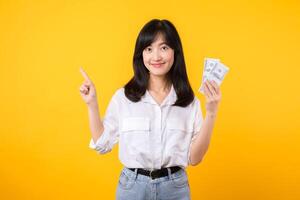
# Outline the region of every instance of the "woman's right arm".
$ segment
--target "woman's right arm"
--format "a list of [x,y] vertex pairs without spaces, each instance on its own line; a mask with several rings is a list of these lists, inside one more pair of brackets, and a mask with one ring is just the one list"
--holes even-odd
[[88,109],[89,121],[91,133],[93,140],[95,143],[102,134],[104,130],[103,124],[100,117],[99,112],[99,107],[97,102],[97,98],[96,89],[93,83],[85,71],[81,68],[80,67],[80,71],[85,80],[81,86],[80,87],[80,93],[84,101],[87,105]]
[[89,120],[90,128],[93,140],[95,143],[102,134],[104,130],[103,124],[100,117],[99,112],[98,104],[96,103],[97,104],[92,104],[88,105],[88,110]]

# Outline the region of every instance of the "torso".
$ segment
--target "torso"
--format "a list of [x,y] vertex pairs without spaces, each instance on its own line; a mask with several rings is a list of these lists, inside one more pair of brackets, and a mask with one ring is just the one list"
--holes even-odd
[[[124,88],[119,89],[113,97],[107,111],[106,123],[109,131],[105,133],[112,135],[104,139],[103,143],[108,144],[102,147],[107,153],[112,148],[111,144],[119,143],[119,159],[124,166],[131,168],[159,169],[163,167],[177,166],[188,167],[188,153],[192,138],[195,137],[202,124],[202,114],[199,100],[196,97],[191,104],[185,107],[175,106],[171,106],[176,102],[177,96],[172,87],[169,92],[170,96],[167,95],[166,92],[150,92],[148,89],[147,92],[139,102],[130,101],[125,94]],[[159,102],[161,106],[157,106]]]

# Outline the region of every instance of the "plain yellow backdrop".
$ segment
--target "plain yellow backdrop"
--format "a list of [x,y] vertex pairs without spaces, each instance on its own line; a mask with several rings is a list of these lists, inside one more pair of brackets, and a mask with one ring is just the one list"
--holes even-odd
[[300,2],[295,0],[279,1],[215,1],[211,0],[199,1],[154,0],[150,1],[97,1],[85,0],[19,1],[1,0],[0,5],[0,86],[1,92],[0,163],[0,199],[21,199],[25,200],[54,199],[114,199],[118,180],[122,166],[118,159],[118,145],[107,155],[99,155],[88,147],[90,136],[88,121],[87,108],[80,96],[79,87],[83,80],[78,68],[82,65],[96,85],[101,117],[105,114],[106,107],[116,89],[123,86],[133,75],[132,58],[136,38],[143,25],[153,18],[168,19],[175,24],[182,40],[189,79],[205,114],[205,97],[197,92],[201,81],[204,57],[220,58],[230,69],[221,87],[222,99],[210,146],[205,158],[199,166],[187,168],[191,189],[192,199],[219,200],[254,200],[278,199],[283,200],[300,199],[300,121],[300,97],[299,92],[300,60]]

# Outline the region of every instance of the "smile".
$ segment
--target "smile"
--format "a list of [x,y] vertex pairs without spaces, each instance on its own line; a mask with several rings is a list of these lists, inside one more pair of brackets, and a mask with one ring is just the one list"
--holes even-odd
[[152,63],[154,64],[150,64],[155,67],[159,67],[163,65],[165,63]]

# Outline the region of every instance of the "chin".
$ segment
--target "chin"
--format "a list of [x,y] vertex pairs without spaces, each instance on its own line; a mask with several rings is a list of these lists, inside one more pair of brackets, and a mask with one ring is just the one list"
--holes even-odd
[[164,76],[168,73],[167,72],[159,73],[155,72],[151,72],[149,73],[153,76]]

